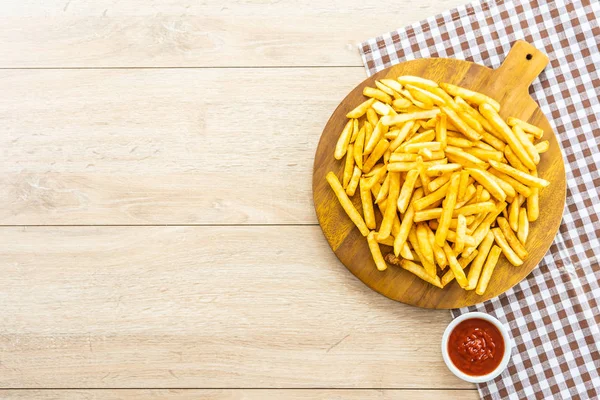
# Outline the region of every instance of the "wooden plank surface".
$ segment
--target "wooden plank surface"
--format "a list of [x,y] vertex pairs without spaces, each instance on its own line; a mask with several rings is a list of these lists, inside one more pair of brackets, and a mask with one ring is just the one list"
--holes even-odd
[[0,397],[7,400],[35,399],[46,400],[65,400],[80,399],[93,400],[97,399],[108,400],[119,400],[124,399],[131,400],[162,399],[167,398],[177,400],[261,400],[265,399],[318,400],[337,400],[341,399],[358,400],[428,400],[432,398],[441,398],[449,400],[473,400],[479,398],[476,390],[360,390],[339,390],[315,389],[311,390],[291,389],[280,390],[274,389],[265,390],[237,389],[189,389],[185,390],[175,389],[95,390],[0,390]]
[[0,352],[2,359],[0,387],[87,388],[143,387],[180,388],[248,387],[345,388],[472,388],[453,376],[444,365],[439,349],[440,338],[451,316],[445,311],[429,311],[396,303],[373,292],[352,276],[335,258],[318,227],[278,226],[274,227],[5,227],[0,230],[0,262],[3,267],[3,289],[0,294],[3,311],[0,317]]
[[361,0],[322,2],[314,1],[272,0],[223,2],[219,1],[197,2],[186,1],[148,2],[141,0],[118,2],[107,0],[98,1],[54,0],[40,6],[40,2],[29,2],[4,7],[0,19],[0,68],[36,67],[183,67],[246,66],[363,66],[356,45],[364,40],[434,15],[464,3],[464,0],[395,1],[389,0],[366,2]]
[[[456,379],[443,365],[437,346],[450,316],[445,312],[429,312],[389,301],[366,288],[337,261],[316,225],[310,186],[314,153],[321,131],[338,102],[366,76],[355,44],[365,39],[455,7],[465,0],[428,0],[421,2],[342,0],[245,0],[192,2],[185,0],[30,0],[0,4],[0,121],[0,204],[0,266],[4,272],[0,298],[0,398],[80,399],[195,398],[221,399],[306,398],[414,399],[440,397],[455,399],[477,398],[474,386]],[[386,390],[337,390],[328,388],[386,388]],[[191,390],[147,389],[140,388],[207,388]],[[220,225],[162,227],[153,225]]]
[[0,99],[0,119],[2,123],[0,171],[0,224],[225,224],[274,223],[315,224],[316,220],[312,203],[311,180],[315,150],[324,125],[337,104],[365,76],[362,68],[293,68],[289,69],[11,70],[0,71],[0,82],[4,95]]

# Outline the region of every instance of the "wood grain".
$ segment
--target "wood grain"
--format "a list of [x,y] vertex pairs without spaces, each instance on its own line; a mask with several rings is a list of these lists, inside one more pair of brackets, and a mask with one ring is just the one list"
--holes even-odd
[[22,70],[0,71],[0,82],[4,96],[0,97],[0,117],[2,124],[0,170],[0,223],[5,225],[42,224],[316,224],[311,195],[311,168],[320,134],[335,106],[364,75],[363,68],[292,68],[288,69],[80,70]]
[[0,263],[3,267],[0,324],[0,387],[7,388],[236,388],[473,388],[471,384],[459,380],[444,366],[438,344],[451,315],[443,311],[428,311],[396,303],[369,290],[338,263],[317,226],[276,226],[272,227],[5,227],[0,229]]
[[221,1],[189,2],[185,1],[149,2],[141,0],[116,2],[111,0],[93,1],[54,0],[47,3],[20,2],[2,9],[7,13],[0,14],[0,68],[76,67],[119,67],[310,66],[363,66],[356,45],[369,38],[428,17],[462,4],[463,0],[428,1],[415,3],[389,0],[366,2],[358,0],[322,2],[307,0],[300,1],[286,0],[236,1],[225,4]]
[[[528,88],[547,63],[547,57],[525,42],[516,42],[500,69],[494,70],[465,61],[450,59],[420,59],[403,63],[380,72],[362,83],[349,94],[336,110],[325,128],[318,147],[314,165],[313,188],[315,206],[319,222],[331,247],[340,260],[360,279],[373,289],[395,300],[426,308],[457,308],[478,303],[497,296],[524,279],[539,262],[550,247],[560,224],[566,196],[566,179],[562,155],[555,136],[549,123],[528,93]],[[499,101],[502,106],[500,113],[502,117],[514,116],[530,122],[545,129],[544,139],[550,140],[550,148],[538,166],[539,175],[551,182],[551,186],[540,192],[540,208],[542,212],[538,221],[531,224],[527,246],[529,256],[523,265],[517,268],[511,265],[503,256],[494,271],[494,275],[484,295],[480,296],[473,291],[463,291],[455,280],[446,288],[440,289],[428,284],[401,268],[393,267],[381,272],[376,269],[365,239],[346,215],[325,179],[326,172],[333,171],[340,175],[344,164],[333,159],[333,151],[341,130],[346,121],[345,114],[363,101],[362,90],[364,86],[374,86],[374,80],[386,77],[396,78],[401,75],[417,75],[440,82],[449,82],[484,93]],[[358,210],[362,209],[358,195],[353,200]],[[529,54],[534,55],[530,61],[526,58]]]
[[352,399],[361,400],[427,400],[435,397],[451,400],[475,400],[480,398],[476,390],[369,390],[341,390],[313,389],[309,390],[295,389],[153,389],[120,390],[116,389],[102,390],[77,390],[0,390],[0,397],[6,400],[36,399],[45,400],[62,400],[81,399],[92,400],[96,399],[109,400],[119,400],[123,399],[132,400],[160,399],[187,400],[252,400],[275,399],[306,400],[320,399],[327,400]]

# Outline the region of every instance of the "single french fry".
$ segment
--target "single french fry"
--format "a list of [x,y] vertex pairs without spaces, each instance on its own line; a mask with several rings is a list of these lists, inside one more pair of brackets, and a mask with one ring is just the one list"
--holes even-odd
[[353,153],[354,162],[358,167],[361,171],[363,167],[363,150],[365,135],[365,128],[363,124],[363,127],[360,129],[354,144]]
[[497,199],[502,202],[506,199],[506,194],[496,181],[494,176],[485,171],[479,169],[473,168],[468,168],[470,175],[480,184],[493,196]]
[[478,252],[471,265],[467,279],[468,283],[466,290],[474,290],[476,287],[480,277],[481,271],[484,265],[484,263],[494,242],[494,236],[488,229],[488,231],[477,250]]
[[415,190],[410,203],[406,211],[402,220],[401,225],[400,232],[396,235],[394,243],[394,254],[398,256],[408,237],[413,223],[414,211],[414,203],[420,199],[423,195],[423,191],[420,187],[419,189]]
[[399,147],[398,151],[409,153],[418,153],[422,149],[428,149],[432,151],[441,151],[441,143],[437,142],[426,142],[424,143],[418,143],[404,144]]
[[420,250],[424,257],[427,262],[423,264],[423,265],[426,270],[426,272],[432,276],[436,276],[435,261],[433,251],[433,249],[429,240],[426,224],[422,223],[416,225],[416,232]]
[[[447,259],[450,268],[454,274],[456,280],[459,285],[463,288],[467,287],[467,279],[463,269],[456,258],[456,256],[451,248],[445,240],[443,244],[443,249]],[[436,235],[436,242],[439,246],[439,243]]]
[[430,271],[435,270],[435,264],[431,263],[430,259],[423,254],[419,241],[417,234],[417,226],[413,225],[409,233],[408,240],[418,257],[426,272]]
[[429,192],[433,192],[437,190],[440,187],[449,182],[450,178],[452,174],[451,173],[447,173],[440,176],[429,182],[428,186]]
[[416,162],[419,155],[414,153],[392,153],[392,154],[389,161],[390,163],[399,162]]
[[527,213],[526,209],[522,207],[519,211],[518,225],[517,236],[521,243],[525,245],[528,237],[529,229],[529,221],[527,217]]
[[[393,234],[393,236],[395,242],[395,237],[399,234],[400,230],[400,221],[397,214],[396,214],[393,221],[392,226],[392,233],[390,236],[391,238]],[[382,202],[378,204],[379,209],[382,215],[385,215],[385,211],[387,207],[387,199],[382,201]],[[375,188],[371,189],[372,193],[373,193]],[[381,240],[386,240],[387,238],[383,239]]]
[[524,131],[519,125],[515,125],[512,130],[515,135],[517,139],[525,150],[530,159],[537,165],[540,161],[540,157],[538,152],[533,144],[527,137]]
[[442,149],[446,148],[447,142],[447,115],[443,113],[437,114],[436,123],[436,140],[442,144]]
[[347,188],[349,182],[352,176],[354,169],[354,154],[353,152],[354,148],[354,144],[349,144],[346,155],[342,183],[344,188]]
[[347,113],[346,116],[348,118],[359,118],[363,116],[371,106],[375,100],[376,99],[370,98],[362,103],[358,106],[352,110]]
[[[383,181],[387,175],[387,171],[386,167],[381,164],[377,164],[371,171],[371,172],[375,171],[376,168],[378,168],[375,174],[369,178],[368,179],[366,183],[366,186],[370,188],[374,186],[374,185]],[[367,177],[366,173],[362,176]],[[379,168],[377,167],[380,166]]]
[[367,117],[367,121],[373,126],[376,126],[379,120],[379,117],[375,110],[373,108],[369,108],[366,112]]
[[422,266],[411,261],[404,259],[400,261],[400,266],[406,270],[412,273],[419,278],[439,288],[443,288],[442,287],[439,277],[437,275],[434,277],[428,274]]
[[470,174],[468,170],[463,169],[460,173],[460,177],[458,195],[458,200],[462,201],[464,199],[466,192],[468,184]]
[[428,240],[433,251],[435,262],[442,270],[446,268],[447,264],[447,260],[444,252],[442,248],[435,243],[435,235],[427,224],[424,225],[427,231]]
[[364,220],[368,228],[372,230],[376,229],[376,223],[372,199],[371,192],[370,188],[365,185],[366,179],[361,177],[360,182],[360,193],[362,206],[363,210]]
[[[486,150],[474,147],[469,148],[464,148],[463,151],[480,159],[486,162],[490,160],[494,160],[500,162],[504,159],[504,153],[495,150],[489,151],[491,150]],[[483,142],[478,142],[481,143]]]
[[439,86],[436,82],[423,78],[415,76],[405,75],[406,76],[401,76],[397,78],[398,82],[405,86],[407,85],[411,85],[428,90],[435,88]]
[[483,270],[475,291],[479,295],[483,295],[486,290],[492,274],[494,270],[502,250],[497,246],[493,246],[490,251],[484,266],[483,265]]
[[418,143],[430,142],[434,140],[435,138],[435,131],[431,129],[416,134],[411,138],[404,143],[401,147],[405,146],[409,144]]
[[530,169],[535,169],[535,164],[515,134],[493,108],[488,104],[483,103],[479,108],[482,114],[502,136],[503,138],[508,144],[516,156],[517,156],[524,166]]
[[[469,104],[461,97],[457,96],[454,100],[462,112],[468,115],[473,119],[479,123],[482,129],[489,132],[493,130],[492,126],[489,123],[478,111]],[[476,130],[480,133],[482,131]]]
[[515,154],[509,146],[505,146],[504,154],[510,165],[519,170],[523,172],[528,173],[529,171],[523,164]]
[[365,139],[363,149],[363,155],[368,155],[364,152],[364,148],[368,143],[372,135],[374,125],[370,125],[372,124],[368,121],[367,120],[364,124],[365,130]]
[[379,143],[375,147],[367,159],[364,163],[362,171],[366,173],[370,171],[377,162],[385,153],[389,149],[390,142],[385,139],[381,139]]
[[436,230],[435,239],[437,245],[441,247],[445,245],[450,222],[456,201],[458,191],[458,187],[460,179],[460,174],[456,172],[451,177],[448,188],[446,198],[443,204],[443,208],[438,229]]
[[549,142],[550,141],[546,140],[538,143],[534,146],[538,154],[544,153],[549,150]]
[[395,99],[392,103],[393,108],[398,111],[407,109],[408,108],[412,105],[411,101],[405,98],[397,98],[399,99]]
[[388,173],[385,177],[385,178],[377,195],[375,199],[375,204],[379,204],[380,203],[385,199],[387,198],[389,191],[390,180],[390,176]]
[[[474,250],[468,257],[463,257],[461,256],[458,260],[458,262],[462,268],[464,270],[478,254],[478,250]],[[455,276],[452,270],[449,270],[442,276],[441,281],[443,287],[444,287],[455,279]]]
[[483,212],[485,213],[476,214],[474,220],[469,223],[467,229],[467,233],[469,234],[473,234],[473,233],[478,227],[486,217],[488,213]]
[[465,152],[461,149],[456,147],[451,146],[447,146],[445,150],[445,154],[450,161],[454,163],[458,163],[468,168],[479,168],[485,166],[485,162],[482,160],[470,154]]
[[397,209],[403,214],[405,213],[408,207],[410,199],[413,193],[417,179],[419,175],[418,171],[412,170],[407,173],[407,176],[402,186],[400,194],[398,198],[397,205]]
[[388,126],[397,125],[413,120],[425,119],[429,119],[436,116],[440,111],[439,109],[435,108],[435,109],[418,112],[400,114],[395,116],[383,116],[380,120],[384,126]]
[[510,204],[508,207],[508,221],[510,226],[512,230],[516,232],[518,229],[518,224],[519,210],[520,206],[519,197],[516,197]]
[[344,128],[341,133],[336,145],[334,153],[334,158],[337,160],[341,160],[346,153],[350,140],[353,128],[353,121],[351,118],[346,124]]
[[480,134],[472,128],[460,117],[458,113],[448,106],[441,106],[440,108],[441,112],[447,115],[447,117],[458,130],[469,139],[474,141],[478,141],[482,138],[481,134]]
[[529,197],[532,193],[532,189],[513,178],[493,168],[489,168],[488,172],[495,176],[511,185],[516,191],[521,194],[525,197]]
[[417,164],[417,168],[424,192],[426,195],[430,193],[429,190],[428,186],[430,182],[430,180],[426,173],[427,168],[424,166],[423,162],[422,157],[418,156],[416,164]]
[[491,134],[486,131],[485,131],[481,133],[482,137],[481,141],[482,141],[488,144],[497,150],[502,152],[509,146],[506,146],[505,142],[495,136]]
[[536,139],[540,139],[543,135],[544,133],[543,129],[516,118],[510,116],[507,120],[508,125],[513,126],[520,126],[525,132],[533,134]]
[[456,137],[447,137],[447,145],[461,148],[465,149],[473,147],[473,142],[467,139]]
[[359,124],[358,119],[354,119],[353,122],[353,130],[350,141],[350,144],[354,143],[358,135],[359,131]]
[[378,234],[381,239],[385,239],[391,232],[393,220],[395,215],[397,215],[396,208],[394,206],[397,202],[400,190],[400,174],[396,172],[391,172],[388,174],[389,178],[389,192],[387,202],[388,202],[388,206],[383,217]]
[[397,114],[393,108],[388,104],[386,104],[380,101],[375,101],[372,106],[373,110],[378,114],[383,116],[388,115],[397,115]]
[[499,163],[492,160],[490,160],[490,165],[495,169],[505,174],[510,176],[524,184],[531,187],[542,188],[547,186],[551,183],[544,179],[538,178],[537,176],[526,173],[503,163]]
[[472,91],[468,89],[447,83],[440,83],[439,86],[452,96],[458,96],[472,103],[479,105],[486,103],[493,107],[493,108],[498,113],[500,109],[500,104],[496,101],[488,96],[478,92]]
[[434,165],[427,168],[425,172],[427,176],[436,177],[459,170],[462,168],[462,165],[454,163],[449,164]]
[[395,93],[396,92],[380,81],[376,80],[375,83],[375,84],[377,88],[390,96],[394,97]]
[[516,191],[513,187],[512,185],[487,171],[485,171],[485,172],[489,178],[494,180],[506,195],[506,198],[513,198],[517,195]]
[[[465,194],[462,200],[456,204],[455,208],[461,208],[465,206],[466,205],[470,204],[471,200],[473,200],[476,193],[476,189],[474,184],[470,183],[472,184],[468,184]],[[469,177],[469,182],[473,179]]]
[[411,84],[405,84],[406,89],[410,90],[412,95],[416,98],[423,102],[431,103],[435,105],[442,105],[446,104],[445,100],[429,90],[424,89]]
[[388,147],[383,156],[383,158],[384,164],[388,164],[389,162],[390,157],[392,153],[391,152]]
[[528,253],[524,246],[521,244],[514,232],[509,225],[509,222],[504,218],[498,218],[497,223],[505,238],[509,245],[517,256],[522,260],[527,259]]
[[523,261],[517,255],[510,246],[507,241],[501,229],[499,228],[494,228],[490,230],[494,235],[495,241],[502,250],[503,254],[505,255],[509,262],[515,266],[519,266],[523,264]]
[[[490,194],[488,190],[484,189],[483,189],[479,199],[481,203],[482,202],[486,202],[490,200]],[[507,194],[506,200],[510,202],[509,197]]]
[[356,209],[346,194],[342,186],[334,172],[329,172],[326,177],[326,181],[327,180],[339,201],[342,207],[346,213],[354,223],[357,227],[363,236],[367,236],[369,234],[369,230],[360,214]]
[[391,142],[390,147],[389,147],[392,152],[395,152],[398,147],[405,141],[408,135],[414,127],[415,123],[414,121],[408,121],[408,122],[404,124],[401,128],[398,133],[398,136]]
[[414,207],[415,211],[425,210],[424,209],[430,206],[439,200],[441,200],[446,197],[450,185],[450,181],[437,190],[422,198],[414,202]]
[[380,81],[387,86],[397,92],[400,92],[403,88],[401,84],[397,81],[393,79],[381,79]]
[[354,170],[350,180],[347,187],[346,188],[346,194],[351,197],[354,196],[356,189],[358,186],[359,181],[361,174],[361,170],[356,166],[354,166]]
[[464,250],[466,231],[467,225],[465,215],[459,214],[457,218],[458,222],[456,233],[456,239],[453,250],[457,254],[461,253]]
[[373,130],[372,134],[369,139],[368,143],[365,145],[363,153],[366,155],[370,154],[374,150],[377,145],[383,138],[388,129],[386,126],[382,125],[380,120]]
[[368,245],[377,268],[379,271],[383,271],[387,269],[387,265],[382,255],[381,250],[377,241],[376,236],[377,235],[375,231],[372,231],[368,234],[367,239]]
[[366,86],[363,90],[363,95],[369,97],[374,98],[384,103],[391,104],[392,102],[392,97],[389,95],[378,89]]
[[[539,188],[534,187],[530,196],[527,197],[527,213],[529,222],[533,222],[537,220],[539,216]],[[537,173],[535,170],[532,174],[537,177]]]

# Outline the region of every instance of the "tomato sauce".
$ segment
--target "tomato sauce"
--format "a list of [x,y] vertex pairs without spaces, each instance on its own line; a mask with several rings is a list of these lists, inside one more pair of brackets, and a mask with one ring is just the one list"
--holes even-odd
[[468,375],[477,376],[485,375],[496,369],[500,363],[504,355],[505,345],[501,332],[491,323],[485,320],[478,318],[463,320],[453,329],[449,337],[448,344],[448,351],[451,361],[459,370]]

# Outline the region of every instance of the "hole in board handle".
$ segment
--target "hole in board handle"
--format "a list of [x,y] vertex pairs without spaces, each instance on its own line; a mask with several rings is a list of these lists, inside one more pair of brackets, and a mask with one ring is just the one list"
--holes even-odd
[[531,60],[533,58],[532,54],[527,54],[526,57],[527,60]]

